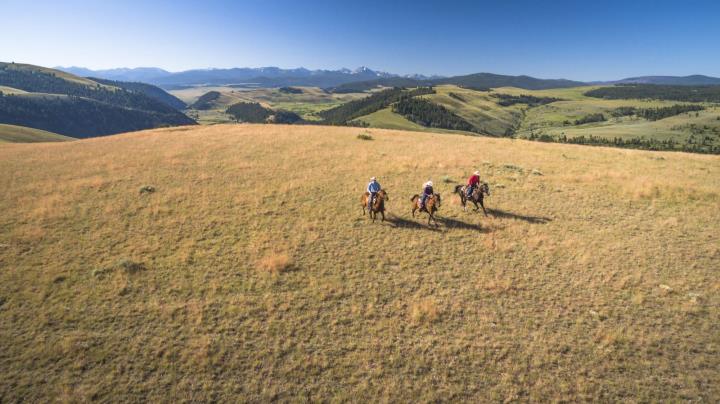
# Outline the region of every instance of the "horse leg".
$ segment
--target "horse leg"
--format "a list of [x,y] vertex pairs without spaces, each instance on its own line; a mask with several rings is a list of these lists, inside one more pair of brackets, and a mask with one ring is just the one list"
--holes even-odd
[[384,222],[385,218],[384,214],[384,210],[380,212],[382,217],[382,220],[380,221]]
[[480,205],[482,208],[483,212],[486,217],[488,216],[486,210],[484,206],[483,199],[480,199]]

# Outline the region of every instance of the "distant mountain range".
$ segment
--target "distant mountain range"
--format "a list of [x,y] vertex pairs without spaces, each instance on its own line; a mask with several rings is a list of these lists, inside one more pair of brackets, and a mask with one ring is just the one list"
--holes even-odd
[[720,78],[699,75],[683,76],[644,76],[627,78],[615,81],[595,82],[584,82],[561,79],[540,79],[524,75],[516,76],[482,73],[448,77],[439,76],[409,75],[399,75],[363,67],[353,70],[348,69],[330,70],[311,70],[304,68],[283,69],[277,67],[210,69],[199,69],[176,72],[170,72],[156,67],[124,68],[101,70],[92,70],[80,67],[57,67],[56,69],[83,77],[95,77],[108,80],[132,82],[143,82],[169,89],[203,85],[228,85],[242,87],[263,87],[310,86],[333,89],[339,92],[364,91],[381,86],[406,86],[452,84],[470,87],[488,88],[506,86],[511,86],[533,90],[597,84],[628,84],[633,83],[646,84],[683,85],[720,85]]
[[[56,69],[84,77],[95,77],[111,80],[144,82],[160,86],[167,89],[201,85],[227,85],[267,87],[295,86],[315,86],[324,88],[333,87],[346,83],[402,76],[373,70],[364,66],[354,70],[347,69],[333,70],[311,70],[303,68],[285,69],[274,67],[249,68],[209,69],[197,69],[173,73],[157,68],[123,68],[104,70],[92,70],[80,67],[56,67]],[[427,79],[431,77],[419,75],[410,75],[414,79]]]

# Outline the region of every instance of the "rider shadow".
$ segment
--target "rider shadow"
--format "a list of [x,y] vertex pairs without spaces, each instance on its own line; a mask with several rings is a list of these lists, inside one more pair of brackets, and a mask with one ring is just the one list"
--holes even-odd
[[525,221],[529,223],[536,224],[544,224],[553,220],[550,218],[539,216],[527,216],[505,211],[498,209],[494,209],[488,208],[487,210],[489,214],[491,214],[496,217],[502,218],[515,219]]

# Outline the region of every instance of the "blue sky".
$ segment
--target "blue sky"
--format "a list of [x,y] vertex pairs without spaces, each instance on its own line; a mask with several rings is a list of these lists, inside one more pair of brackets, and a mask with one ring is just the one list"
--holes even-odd
[[0,61],[14,61],[48,66],[71,65],[98,68],[155,66],[174,71],[196,68],[218,67],[263,66],[329,68],[365,66],[395,73],[416,73],[449,75],[482,72],[584,80],[607,80],[639,75],[665,74],[670,75],[706,74],[720,77],[720,1],[504,1],[389,1],[362,0],[292,1],[287,0],[245,1],[112,1],[36,1],[0,0],[4,32],[0,38]]

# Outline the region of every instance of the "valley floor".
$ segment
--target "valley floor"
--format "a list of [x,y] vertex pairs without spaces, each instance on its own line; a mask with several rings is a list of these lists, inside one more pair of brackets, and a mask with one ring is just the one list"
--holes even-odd
[[[718,401],[720,393],[720,156],[662,153],[441,134],[368,129],[374,140],[357,139],[363,128],[271,125],[215,125],[161,129],[72,142],[0,145],[0,355],[0,402],[99,401],[256,401],[285,400],[332,401]],[[490,184],[489,216],[462,210],[452,189],[476,168]],[[409,199],[429,177],[443,197],[438,229],[427,228],[425,218],[411,218]],[[370,176],[376,176],[389,193],[388,221],[371,224],[358,202]]]

